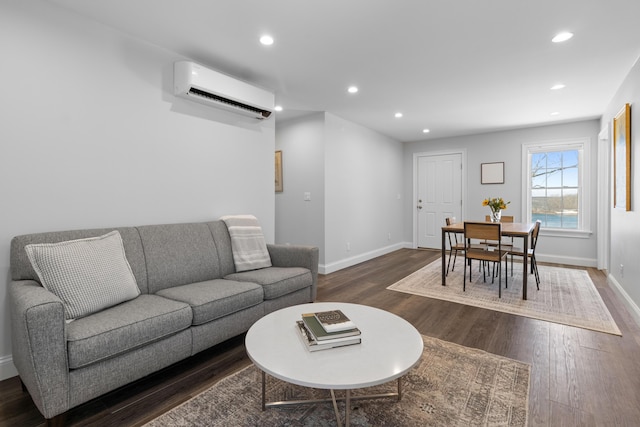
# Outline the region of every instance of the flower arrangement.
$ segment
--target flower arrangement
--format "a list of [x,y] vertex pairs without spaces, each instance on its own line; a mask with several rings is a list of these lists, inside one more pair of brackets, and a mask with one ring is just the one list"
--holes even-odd
[[498,211],[506,209],[508,204],[510,204],[510,200],[509,202],[505,202],[502,198],[488,198],[483,200],[482,205],[483,206],[488,206],[491,210],[493,212],[498,212]]

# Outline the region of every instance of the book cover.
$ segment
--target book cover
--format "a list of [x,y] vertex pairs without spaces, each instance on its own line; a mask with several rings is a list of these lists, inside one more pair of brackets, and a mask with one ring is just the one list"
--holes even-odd
[[356,327],[355,323],[350,320],[341,310],[331,310],[327,311],[319,312],[314,313],[316,317],[320,323],[327,332],[334,332],[352,329]]
[[317,318],[314,313],[308,313],[302,315],[302,319],[310,332],[311,332],[316,340],[321,341],[336,338],[355,336],[360,335],[360,330],[356,327],[346,330],[339,331],[335,332],[327,332],[323,327]]

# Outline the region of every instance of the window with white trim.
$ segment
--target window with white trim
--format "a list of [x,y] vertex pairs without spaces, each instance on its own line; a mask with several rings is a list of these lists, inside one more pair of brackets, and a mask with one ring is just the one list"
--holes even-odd
[[528,222],[541,221],[541,229],[550,234],[581,237],[586,233],[590,233],[589,196],[589,138],[584,139],[527,144],[523,144],[523,169],[526,173],[523,185],[523,217]]

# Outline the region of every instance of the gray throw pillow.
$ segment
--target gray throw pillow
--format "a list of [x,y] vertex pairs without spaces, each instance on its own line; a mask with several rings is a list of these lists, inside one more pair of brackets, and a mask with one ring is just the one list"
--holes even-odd
[[79,318],[137,297],[141,293],[125,254],[123,242],[119,232],[113,231],[102,236],[55,243],[25,245],[25,249],[32,265],[44,287],[62,300],[65,308],[65,316],[67,320]]

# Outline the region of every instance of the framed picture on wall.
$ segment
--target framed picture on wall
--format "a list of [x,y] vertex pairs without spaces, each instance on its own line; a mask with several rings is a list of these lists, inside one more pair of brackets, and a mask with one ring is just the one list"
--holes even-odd
[[621,111],[614,117],[613,124],[614,182],[614,207],[628,211],[631,211],[631,136],[630,134],[631,112],[629,104],[625,104]]
[[481,163],[481,184],[504,184],[504,162],[495,162],[493,163]]
[[282,151],[280,150],[275,152],[275,192],[283,192],[283,183],[282,160]]

